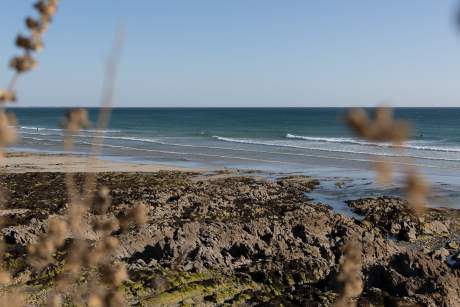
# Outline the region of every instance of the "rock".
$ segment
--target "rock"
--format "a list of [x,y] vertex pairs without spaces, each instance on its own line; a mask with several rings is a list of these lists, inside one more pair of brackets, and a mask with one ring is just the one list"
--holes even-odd
[[407,226],[409,227],[403,227],[405,228],[401,230],[400,234],[403,240],[409,241],[410,242],[414,242],[417,238],[417,234],[415,228],[413,227]]
[[[409,206],[406,200],[394,197],[376,197],[374,198],[369,198],[347,201],[348,206],[356,213],[364,216],[363,220],[370,223],[381,230],[398,239],[412,242],[416,241],[418,237],[422,235],[429,236],[445,236],[449,234],[449,220],[439,220],[439,216],[449,216],[449,212],[444,212],[445,209],[430,209],[426,210],[425,216],[418,216]],[[425,222],[426,219],[431,221]]]
[[[459,306],[460,272],[456,264],[449,266],[446,260],[450,254],[458,254],[456,225],[460,224],[455,211],[428,209],[424,220],[414,215],[403,199],[390,197],[368,198],[347,202],[356,213],[364,215],[362,220],[337,214],[330,207],[309,201],[303,194],[319,183],[306,176],[284,177],[275,182],[241,174],[209,177],[176,172],[163,172],[154,174],[106,173],[97,175],[98,186],[108,186],[113,201],[107,211],[114,216],[121,216],[140,200],[149,207],[147,224],[111,233],[120,241],[120,247],[113,254],[113,260],[125,262],[130,277],[124,286],[129,294],[129,305],[169,304],[184,305],[329,306],[333,305],[339,291],[337,279],[345,243],[359,237],[364,290],[357,300],[359,306],[403,306],[408,304],[426,306]],[[8,223],[2,232],[9,243],[6,263],[15,264],[17,276],[27,267],[25,246],[43,233],[48,217],[66,213],[65,178],[61,173],[0,174],[14,206],[28,210],[8,211]],[[91,244],[99,238],[88,230],[82,233]],[[95,216],[89,211],[86,222],[93,221]],[[40,288],[40,297],[46,297],[46,289]],[[35,286],[28,288],[36,296]],[[64,246],[57,255],[67,252]],[[76,178],[79,183],[83,178],[77,174]],[[426,228],[433,235],[424,235]]]
[[[369,280],[369,286],[377,287],[392,296],[403,297],[409,297],[415,300],[422,305],[431,306],[460,306],[460,279],[456,273],[452,274],[450,269],[445,261],[435,258],[413,251],[408,251],[393,256],[388,266],[381,265],[374,269],[374,274],[378,274],[380,278]],[[445,251],[440,251],[441,254],[445,254]]]
[[422,229],[424,234],[435,235],[441,235],[448,234],[449,232],[449,230],[447,226],[443,223],[439,221],[431,221],[433,222],[424,223]]
[[442,261],[447,260],[447,259],[449,255],[450,254],[448,250],[444,248],[441,248],[432,252],[431,256],[433,259],[444,260]]
[[450,241],[446,243],[446,247],[450,249],[458,249],[460,248],[460,244],[456,241]]
[[319,181],[311,177],[305,176],[288,176],[286,177],[282,177],[277,180],[277,183],[282,186],[286,188],[297,190],[303,192],[307,192],[313,190],[318,184],[319,186]]
[[36,219],[31,219],[30,224],[28,225],[9,226],[2,229],[1,232],[6,243],[9,244],[14,244],[22,246],[26,246],[30,244],[36,243],[38,241],[38,237],[45,232],[45,228],[46,221],[40,221]]

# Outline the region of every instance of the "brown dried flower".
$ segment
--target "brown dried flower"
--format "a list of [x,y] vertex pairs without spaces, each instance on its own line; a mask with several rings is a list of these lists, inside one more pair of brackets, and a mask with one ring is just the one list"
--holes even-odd
[[108,263],[101,266],[102,281],[103,280],[106,284],[111,285],[117,287],[121,285],[128,278],[128,274],[125,265],[121,263],[114,264],[110,264]]
[[38,1],[34,6],[40,14],[42,19],[48,21],[46,22],[50,22],[53,16],[56,14],[57,10],[57,1]]
[[94,219],[93,222],[93,227],[95,231],[101,231],[109,234],[119,228],[119,223],[117,219],[115,218],[105,218],[103,219]]
[[9,272],[4,271],[0,271],[0,285],[4,285],[10,283],[11,281],[11,276]]
[[79,131],[80,129],[85,128],[89,128],[91,125],[89,120],[87,111],[85,109],[81,108],[77,108],[72,110],[67,113],[64,123],[64,127],[69,131],[74,133]]
[[354,238],[344,245],[343,251],[343,255],[340,261],[340,271],[337,277],[337,281],[343,284],[342,292],[340,296],[333,306],[338,307],[347,307],[356,306],[356,302],[349,300],[358,297],[361,293],[363,289],[363,284],[361,276],[362,265],[361,263],[362,259],[361,247],[357,241]]
[[49,298],[47,304],[48,307],[58,307],[62,306],[63,301],[61,295],[57,294],[58,293],[53,293]]
[[13,126],[16,125],[16,121],[14,115],[10,113],[6,113],[2,108],[0,111],[0,147],[4,147],[11,144],[15,143],[17,140],[16,128]]
[[422,214],[425,207],[427,203],[427,197],[429,190],[429,186],[425,179],[414,169],[409,169],[406,176],[407,198],[409,204],[414,210],[418,215]]
[[116,307],[122,307],[126,306],[126,303],[123,295],[124,294],[119,291],[111,291],[105,296],[104,303],[105,301],[105,306]]
[[62,245],[67,236],[67,224],[63,221],[57,218],[54,218],[49,221],[48,226],[48,232],[43,236],[41,238],[37,244],[33,244],[28,246],[29,254],[30,261],[33,266],[38,267],[42,267],[46,265],[51,262],[52,256],[58,247]]
[[27,28],[28,28],[33,31],[35,31],[39,33],[41,32],[42,24],[37,20],[32,17],[27,17],[25,21]]
[[387,185],[391,183],[393,178],[392,171],[392,166],[389,162],[383,161],[378,161],[373,163],[373,166],[377,176],[377,182],[382,185]]
[[14,69],[19,73],[23,73],[33,69],[37,66],[37,62],[29,55],[26,55],[22,56],[18,56],[13,58],[10,62],[10,67]]
[[91,293],[88,299],[88,306],[91,307],[103,307],[104,305],[103,299],[98,295],[95,293]]
[[23,295],[18,291],[12,290],[14,291],[2,293],[0,295],[0,306],[14,306],[16,307],[25,306]]
[[128,229],[131,225],[135,225],[139,226],[144,224],[147,222],[148,216],[148,212],[149,212],[148,208],[144,203],[140,202],[141,203],[136,204],[126,215],[119,218],[120,225],[123,230],[124,230]]
[[96,245],[90,252],[85,255],[85,262],[87,266],[97,265],[99,263],[105,258],[109,256],[112,251],[119,247],[119,240],[114,237],[110,236],[108,236],[96,244]]
[[105,214],[110,206],[111,202],[110,190],[105,186],[101,186],[98,190],[94,199],[93,206],[93,212],[96,214]]
[[26,50],[31,51],[29,50],[37,51],[41,50],[43,47],[43,45],[40,39],[40,36],[36,35],[32,35],[31,37],[27,37],[20,35],[18,35],[16,39],[16,44],[17,46]]
[[7,90],[0,90],[0,101],[1,103],[6,102],[12,102],[16,101],[16,95],[13,91]]
[[409,125],[404,121],[393,120],[393,111],[389,108],[381,107],[376,110],[374,119],[369,118],[366,112],[362,109],[352,109],[347,116],[347,121],[350,127],[360,136],[371,141],[386,142],[391,142],[399,145],[406,140],[409,134]]

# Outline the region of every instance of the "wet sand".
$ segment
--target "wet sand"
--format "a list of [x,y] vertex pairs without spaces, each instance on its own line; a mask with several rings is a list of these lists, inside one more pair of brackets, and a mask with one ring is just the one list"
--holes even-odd
[[206,169],[188,168],[176,166],[120,162],[98,159],[92,160],[86,156],[80,155],[64,154],[31,153],[25,152],[16,152],[12,153],[7,153],[0,161],[0,172],[13,173],[40,172],[76,172],[80,173],[91,172],[147,172],[170,171],[182,171],[201,172]]

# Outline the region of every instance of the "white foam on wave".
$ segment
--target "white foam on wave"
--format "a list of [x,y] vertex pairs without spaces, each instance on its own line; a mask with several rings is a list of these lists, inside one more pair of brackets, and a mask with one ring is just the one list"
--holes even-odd
[[460,153],[460,148],[446,147],[431,146],[421,145],[414,145],[422,141],[410,141],[403,145],[399,146],[388,143],[380,143],[361,141],[356,139],[350,138],[338,138],[320,137],[316,137],[296,135],[288,133],[285,138],[292,139],[296,139],[309,141],[334,143],[351,144],[371,146],[388,147],[400,147],[408,149],[428,151],[451,152],[456,153]]
[[[32,126],[20,126],[19,129],[21,130],[25,130],[44,131],[55,131],[64,132],[65,130],[66,129],[56,128],[34,127]],[[121,130],[107,129],[81,129],[80,131],[84,132],[97,133],[95,132],[110,133],[119,133],[123,132]]]
[[341,143],[345,143],[361,145],[365,145],[386,146],[391,146],[391,144],[385,143],[375,143],[357,140],[358,139],[348,138],[344,138],[322,137],[316,137],[297,135],[291,134],[290,133],[286,134],[286,139],[296,139],[303,140],[320,142]]
[[[235,138],[216,136],[212,138],[225,142],[258,145],[282,148],[288,148],[320,151],[334,153],[358,154],[374,156],[395,157],[406,156],[399,154],[395,151],[367,151],[363,146],[363,150],[357,150],[357,148],[337,147],[330,148],[321,146],[321,143],[318,142],[319,145],[314,145],[316,141],[312,143],[291,141],[275,140],[264,140]],[[184,144],[173,142],[169,142],[156,138],[148,138],[128,136],[100,136],[101,138],[106,139],[121,140],[130,142],[153,143],[161,145],[191,148],[197,148],[232,151],[260,153],[282,155],[311,157],[316,156],[305,152],[288,152],[273,150],[252,149],[247,147],[235,148],[225,146],[221,146],[190,144]],[[417,159],[448,161],[460,161],[460,158],[452,157],[437,157],[413,154],[408,155]],[[50,136],[50,134],[43,134],[31,132],[25,134],[44,136]],[[84,139],[92,136],[81,136],[76,138]],[[350,160],[350,157],[345,158]]]
[[[176,155],[183,156],[197,156],[208,157],[243,160],[257,162],[280,163],[288,163],[290,162],[275,160],[254,158],[248,157],[237,156],[221,155],[214,154],[196,153],[184,152],[170,151],[154,149],[139,148],[128,146],[117,145],[109,144],[100,144],[101,146],[111,148],[117,148],[121,149],[138,151],[149,152],[154,152],[159,153]],[[311,154],[291,154],[293,155],[299,155],[304,156],[337,160],[357,161],[362,162],[377,162],[376,160],[368,159],[353,158],[337,157],[333,157],[318,155]],[[438,167],[432,165],[407,163],[403,162],[396,162],[396,164],[405,165],[415,166],[420,167]],[[94,143],[82,141],[77,141],[76,144],[86,145],[89,146],[93,146]],[[278,153],[281,154],[287,154],[292,155],[289,153]],[[59,142],[59,140],[51,140],[54,141]],[[269,153],[276,153],[274,152],[266,152]],[[46,141],[50,141],[49,139]]]
[[[300,149],[313,150],[336,153],[357,154],[388,157],[405,157],[409,156],[413,158],[420,159],[432,160],[447,161],[460,161],[460,158],[442,157],[423,156],[411,154],[409,155],[399,154],[392,152],[385,153],[381,151],[376,152],[374,151],[370,152],[353,150],[348,150],[336,148],[329,148],[310,146],[300,146],[303,144],[292,144],[280,143],[280,141],[267,141],[246,139],[228,138],[230,137],[213,136],[215,139],[226,142],[239,143],[246,144],[267,146],[284,147]],[[286,154],[285,152],[280,154]]]

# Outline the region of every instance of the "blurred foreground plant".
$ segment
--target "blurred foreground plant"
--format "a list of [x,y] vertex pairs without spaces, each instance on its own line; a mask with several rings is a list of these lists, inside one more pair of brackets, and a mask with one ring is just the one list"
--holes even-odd
[[[16,120],[14,114],[5,112],[5,103],[16,101],[16,96],[15,87],[19,76],[37,66],[37,61],[32,57],[33,52],[39,51],[43,48],[42,35],[46,30],[57,10],[58,0],[42,0],[35,3],[34,7],[38,13],[38,18],[28,17],[25,20],[25,25],[30,31],[29,36],[18,35],[16,39],[16,46],[22,50],[24,54],[13,57],[10,61],[9,65],[15,71],[8,85],[5,89],[0,89],[0,157],[3,157],[3,148],[17,141],[16,127]],[[47,239],[43,238],[40,245],[35,245],[30,247],[30,252],[33,258],[37,260],[37,264],[49,261],[48,254],[53,252],[62,243],[63,237],[63,225],[57,220],[52,220],[48,226],[50,235]],[[0,293],[0,306],[22,306],[24,302],[22,294],[20,290],[15,288],[9,289],[7,288],[11,281],[10,273],[6,271],[0,270],[0,287],[7,290]],[[2,242],[0,249],[0,260],[4,258],[4,247]],[[1,206],[6,202],[4,194],[0,190]],[[3,227],[3,221],[0,220],[0,227]]]
[[337,279],[338,283],[342,284],[342,290],[340,295],[333,307],[354,307],[358,304],[352,300],[360,295],[363,289],[363,283],[361,275],[362,266],[361,262],[362,260],[361,247],[357,239],[352,239],[345,244],[342,250],[343,254],[340,260],[340,270]]
[[[347,117],[347,122],[351,129],[359,136],[369,141],[389,143],[394,150],[400,153],[404,156],[405,150],[404,144],[408,139],[410,130],[408,122],[394,119],[393,111],[389,108],[385,107],[380,107],[375,110],[375,116],[371,118],[364,109],[353,109],[348,112]],[[407,158],[399,164],[405,165],[406,187],[407,200],[410,206],[417,215],[421,215],[427,203],[427,197],[429,190],[428,184],[421,175],[415,168],[411,166],[411,161]],[[378,183],[387,184],[391,182],[392,178],[393,167],[391,161],[378,161],[373,163],[377,174]]]

